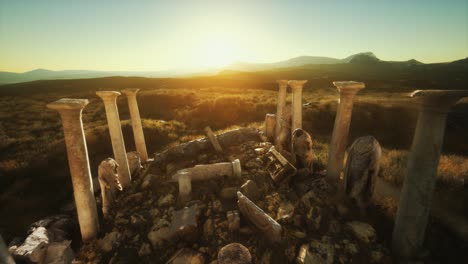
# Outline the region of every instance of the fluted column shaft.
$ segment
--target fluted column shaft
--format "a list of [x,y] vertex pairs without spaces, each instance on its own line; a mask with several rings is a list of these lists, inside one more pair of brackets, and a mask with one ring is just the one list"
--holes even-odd
[[95,93],[101,97],[104,103],[112,146],[115,159],[118,164],[118,174],[119,180],[121,184],[124,189],[130,186],[131,181],[131,177],[127,157],[121,126],[118,110],[116,102],[116,98],[121,94],[119,92],[109,91],[102,91]]
[[99,222],[93,188],[85,136],[81,117],[83,108],[88,104],[88,100],[80,99],[62,99],[46,105],[47,107],[58,111],[61,116],[68,159],[73,188],[74,196],[77,212],[80,229],[83,241],[88,241],[96,237],[99,230]]
[[354,97],[359,90],[365,88],[364,83],[352,82],[334,82],[334,85],[337,87],[340,94],[340,99],[335,120],[330,147],[327,168],[327,178],[337,180],[339,179],[343,164],[344,155],[347,142],[351,119],[353,106],[354,102],[353,101]]
[[145,163],[148,159],[148,156],[146,146],[143,130],[141,119],[139,111],[138,104],[136,99],[136,95],[139,89],[124,89],[122,92],[127,96],[129,109],[130,113],[133,132],[135,141],[136,149],[139,154],[141,160]]
[[277,106],[276,120],[275,133],[275,145],[278,149],[278,146],[279,136],[281,132],[284,115],[284,108],[286,104],[286,100],[287,90],[288,80],[278,80],[277,83],[279,84],[279,88]]
[[430,208],[437,177],[437,169],[444,137],[446,118],[451,105],[463,97],[468,95],[468,91],[416,91],[413,95],[420,109],[410,154],[408,158],[407,174],[404,180],[394,227],[392,244],[393,250],[400,259],[410,259],[417,258],[422,250],[424,239]]

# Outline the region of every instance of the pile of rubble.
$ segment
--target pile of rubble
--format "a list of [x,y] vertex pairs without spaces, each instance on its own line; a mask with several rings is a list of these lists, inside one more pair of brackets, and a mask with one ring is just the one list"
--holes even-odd
[[[377,242],[376,232],[371,225],[347,218],[346,213],[338,209],[334,200],[335,188],[325,180],[323,172],[290,178],[288,182],[276,183],[267,169],[269,152],[272,143],[259,141],[245,142],[225,149],[222,156],[213,151],[198,154],[186,163],[211,164],[218,167],[240,163],[243,171],[237,176],[228,172],[210,178],[208,174],[202,174],[208,179],[193,179],[190,197],[186,203],[179,192],[179,183],[173,180],[175,174],[165,173],[175,165],[155,161],[146,174],[135,180],[130,189],[118,196],[115,209],[109,217],[106,233],[103,237],[85,245],[76,258],[87,263],[217,263],[310,263],[348,263],[361,260],[377,263],[389,262],[389,250]],[[240,258],[245,255],[244,261],[233,262],[232,258],[222,262],[222,254],[237,250],[244,253],[233,254]]]

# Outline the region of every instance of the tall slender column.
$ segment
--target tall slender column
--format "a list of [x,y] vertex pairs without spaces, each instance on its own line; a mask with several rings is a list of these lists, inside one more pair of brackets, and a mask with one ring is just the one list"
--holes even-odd
[[329,155],[327,169],[327,178],[331,179],[338,180],[342,169],[344,156],[349,130],[352,113],[354,96],[362,89],[365,88],[365,84],[361,82],[348,81],[344,82],[332,82],[337,88],[340,94],[340,98],[335,119],[334,128],[330,145]]
[[99,230],[99,223],[91,176],[90,168],[86,143],[81,116],[83,108],[88,104],[88,100],[84,99],[72,99],[64,98],[46,105],[49,108],[58,111],[61,117],[64,133],[65,142],[67,150],[68,160],[72,181],[74,196],[77,212],[80,229],[83,241],[88,241],[96,237]]
[[279,136],[281,132],[284,115],[284,108],[286,104],[286,100],[287,90],[288,80],[277,80],[278,85],[279,83],[279,88],[277,106],[276,120],[275,135],[275,145],[278,149],[279,148],[278,144],[279,140]]
[[131,177],[127,157],[125,146],[123,138],[120,120],[117,106],[116,99],[120,94],[119,92],[111,91],[99,91],[95,93],[100,97],[101,97],[104,103],[108,124],[111,141],[113,149],[114,157],[118,164],[118,177],[123,189],[127,188],[130,185]]
[[421,252],[430,209],[437,176],[437,169],[444,137],[446,118],[450,107],[462,98],[468,96],[468,91],[464,90],[428,90],[424,91],[415,91],[412,95],[417,106],[419,106],[419,114],[411,149],[408,159],[407,168],[407,173],[405,177],[394,226],[392,246],[395,253],[400,259],[410,259],[417,258]]
[[133,131],[135,141],[136,149],[139,154],[141,160],[145,163],[148,159],[148,156],[145,141],[142,124],[139,111],[138,104],[136,99],[136,95],[139,90],[137,87],[133,89],[125,89],[121,91],[127,96]]
[[302,128],[302,95],[303,87],[307,80],[291,80],[288,82],[292,90],[293,95],[292,100],[292,124],[291,131],[293,131],[298,128]]

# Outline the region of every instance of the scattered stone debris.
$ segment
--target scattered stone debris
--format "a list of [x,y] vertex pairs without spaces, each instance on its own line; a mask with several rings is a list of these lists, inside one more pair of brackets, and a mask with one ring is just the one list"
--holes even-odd
[[171,259],[166,262],[168,264],[203,264],[205,263],[205,259],[202,253],[196,251],[188,248],[182,248],[174,254],[174,255]]
[[347,223],[347,225],[358,239],[366,243],[370,243],[375,242],[376,236],[376,232],[374,228],[369,224],[361,222],[355,221]]
[[218,255],[218,263],[221,264],[249,264],[252,262],[252,258],[250,253],[248,249],[244,246],[238,243],[231,243],[221,248]]

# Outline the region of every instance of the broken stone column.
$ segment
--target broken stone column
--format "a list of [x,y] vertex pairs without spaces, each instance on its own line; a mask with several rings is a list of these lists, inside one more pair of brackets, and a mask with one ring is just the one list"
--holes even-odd
[[291,131],[293,131],[298,128],[302,128],[302,95],[303,87],[307,80],[290,80],[288,83],[291,88],[292,92],[292,124]]
[[381,152],[381,147],[377,140],[372,136],[364,136],[355,140],[349,149],[348,152],[344,174],[344,188],[347,195],[356,201],[363,214],[370,202],[375,186],[380,165]]
[[137,88],[132,88],[128,89],[121,90],[127,97],[128,101],[128,105],[131,118],[132,127],[135,141],[136,149],[142,161],[145,162],[148,160],[148,156],[146,146],[143,130],[141,119],[139,111],[138,104],[136,99],[136,95],[140,89]]
[[354,96],[362,89],[365,88],[365,84],[361,82],[347,81],[342,82],[332,82],[337,88],[340,94],[340,98],[334,125],[334,128],[330,145],[329,155],[327,169],[327,178],[337,180],[340,178],[340,174],[342,170],[344,156],[349,130],[352,113]]
[[394,253],[401,259],[411,259],[418,258],[422,251],[423,242],[437,176],[437,169],[444,137],[447,113],[452,105],[462,98],[468,96],[468,90],[430,90],[420,91],[416,91],[411,95],[419,109],[419,114],[411,149],[408,159],[407,172],[403,185],[394,227],[392,245]]
[[64,98],[47,105],[47,107],[58,111],[61,116],[68,158],[74,193],[74,198],[76,206],[81,233],[83,241],[88,241],[96,237],[99,230],[99,223],[95,198],[93,188],[87,149],[81,116],[83,108],[88,104],[88,100],[84,99],[70,99]]
[[270,242],[280,242],[282,234],[282,226],[278,223],[250,200],[240,192],[237,192],[238,200],[237,205],[238,203],[239,210],[245,217],[257,227]]
[[121,126],[116,100],[120,93],[113,91],[99,91],[95,93],[100,97],[101,97],[104,103],[112,145],[114,156],[119,166],[118,168],[119,180],[122,185],[124,189],[130,186],[131,178],[127,157],[125,146],[123,138]]
[[108,158],[101,162],[98,168],[98,178],[101,189],[102,203],[102,209],[104,218],[108,218],[111,211],[115,206],[115,202],[117,197],[117,193],[123,190],[122,186],[119,181],[118,176],[118,165],[115,160],[111,158]]
[[208,125],[204,130],[207,136],[207,137],[211,143],[213,147],[217,153],[222,155],[223,154],[223,150],[211,128]]
[[288,80],[277,80],[278,85],[279,83],[279,88],[277,106],[276,120],[275,133],[275,146],[279,149],[280,149],[277,142],[278,142],[282,127],[282,121],[284,117],[283,115],[284,111],[284,108],[286,104],[286,100],[287,90]]
[[291,149],[292,159],[297,169],[308,169],[310,174],[313,172],[313,154],[312,143],[313,145],[312,139],[309,133],[302,129],[299,128],[293,131],[292,138],[292,144]]
[[172,181],[178,181],[180,175],[188,175],[191,181],[196,181],[207,180],[217,178],[224,176],[238,178],[241,176],[241,168],[240,161],[237,159],[232,162],[227,162],[210,164],[202,165],[197,165],[191,168],[184,169],[180,170],[172,176]]
[[275,143],[276,134],[275,136],[276,119],[276,115],[274,114],[266,114],[265,119],[265,134],[269,142]]

